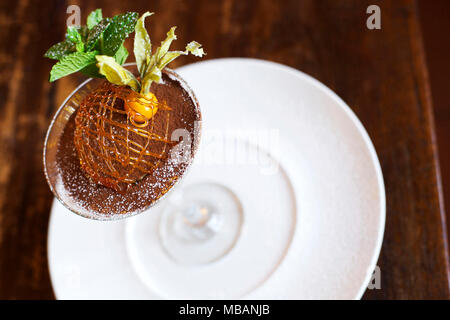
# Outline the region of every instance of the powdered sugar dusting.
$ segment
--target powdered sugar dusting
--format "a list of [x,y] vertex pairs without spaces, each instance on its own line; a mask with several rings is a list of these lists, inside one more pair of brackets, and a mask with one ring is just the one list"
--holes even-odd
[[177,82],[189,96],[190,100],[194,102],[198,101],[197,100],[193,93],[192,89],[190,88],[188,84],[177,75],[176,74],[176,73],[171,70],[169,71],[172,73],[167,73],[168,77],[172,80]]

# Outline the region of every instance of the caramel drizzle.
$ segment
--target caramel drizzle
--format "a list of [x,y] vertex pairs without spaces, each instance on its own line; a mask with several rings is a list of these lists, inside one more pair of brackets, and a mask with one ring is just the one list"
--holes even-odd
[[[139,180],[131,176],[134,172],[142,178],[153,171],[167,155],[168,146],[174,144],[168,138],[170,115],[170,109],[165,102],[157,104],[158,113],[165,113],[165,127],[163,136],[155,132],[155,117],[152,117],[145,128],[136,127],[130,120],[129,116],[125,110],[116,106],[121,105],[118,100],[122,100],[124,105],[139,98],[139,94],[126,87],[117,86],[107,83],[87,96],[80,105],[75,120],[76,127],[74,137],[74,141],[79,157],[82,169],[97,183],[104,185],[122,193],[126,191],[129,185]],[[155,141],[164,143],[161,153],[152,152],[148,149],[151,141]],[[143,144],[131,138],[130,134],[137,135],[145,139]],[[127,116],[127,122],[125,123],[115,120],[113,116]],[[117,169],[119,165],[122,169],[127,168],[125,175]],[[125,134],[121,135],[113,130],[122,130]]]

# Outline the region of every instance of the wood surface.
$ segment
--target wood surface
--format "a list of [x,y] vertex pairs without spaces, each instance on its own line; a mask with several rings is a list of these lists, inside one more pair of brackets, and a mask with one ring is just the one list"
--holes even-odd
[[[201,0],[193,1],[36,1],[18,0],[0,2],[0,298],[13,299],[54,298],[49,277],[46,247],[47,229],[52,196],[44,177],[42,165],[42,149],[46,130],[52,115],[66,95],[84,78],[78,75],[50,84],[46,81],[53,62],[42,57],[46,49],[63,38],[68,4],[78,4],[81,8],[83,21],[91,10],[101,6],[107,16],[130,10],[142,12],[149,10],[158,13],[147,23],[154,42],[162,40],[170,26],[178,25],[178,46],[194,39],[203,44],[208,54],[207,59],[235,56],[265,59],[285,64],[308,73],[328,86],[347,102],[361,120],[373,141],[382,166],[387,194],[387,215],[385,236],[379,263],[381,270],[381,289],[366,292],[365,299],[449,298],[449,265],[442,199],[429,85],[415,1],[304,0],[280,1]],[[379,4],[382,14],[382,30],[366,29],[366,8],[371,4]],[[194,58],[187,57],[177,60],[171,67],[193,62]]]
[[436,133],[439,151],[439,158],[441,166],[441,176],[447,221],[447,235],[450,231],[450,225],[448,222],[450,218],[450,147],[449,143],[450,139],[450,97],[447,90],[450,86],[450,77],[446,76],[450,73],[450,61],[449,57],[450,47],[450,41],[447,41],[446,32],[450,30],[450,1],[446,0],[433,0],[435,1],[419,0],[419,13],[426,54],[426,59],[429,72],[429,76],[432,95],[433,108],[435,116]]

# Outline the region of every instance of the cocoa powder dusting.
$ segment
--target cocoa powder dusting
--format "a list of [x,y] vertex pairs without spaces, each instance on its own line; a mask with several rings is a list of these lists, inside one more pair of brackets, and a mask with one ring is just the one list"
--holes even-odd
[[[184,173],[188,165],[187,161],[180,161],[175,157],[165,157],[154,162],[155,167],[140,180],[128,186],[127,192],[121,193],[110,188],[94,183],[82,168],[74,143],[75,121],[78,110],[73,114],[68,122],[60,139],[57,154],[57,165],[62,178],[62,183],[66,193],[81,207],[88,211],[104,215],[119,214],[128,214],[144,210],[166,193]],[[153,83],[151,89],[159,101],[164,101],[170,109],[170,120],[167,125],[165,121],[167,113],[158,111],[154,116],[153,123],[156,132],[164,132],[168,125],[168,138],[170,139],[173,131],[177,129],[184,129],[188,131],[191,137],[191,151],[194,151],[194,122],[202,119],[198,109],[189,94],[179,82],[165,72],[161,84]],[[149,151],[156,153],[161,153],[161,143],[154,143],[149,145]],[[171,154],[172,148],[176,147],[177,141],[169,145],[167,154]],[[121,121],[126,122],[126,116]]]

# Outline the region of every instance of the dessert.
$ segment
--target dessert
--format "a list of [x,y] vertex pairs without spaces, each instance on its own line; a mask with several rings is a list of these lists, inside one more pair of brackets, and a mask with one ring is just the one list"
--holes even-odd
[[[138,19],[137,13],[128,13],[109,18],[102,18],[101,10],[97,9],[89,15],[87,25],[79,28],[69,28],[66,41],[53,46],[45,55],[58,60],[50,74],[50,82],[77,71],[93,77],[99,77],[91,91],[82,98],[79,106],[70,117],[59,138],[55,160],[60,179],[57,187],[78,209],[101,215],[125,215],[139,212],[149,207],[169,191],[185,172],[195,152],[201,115],[196,98],[183,80],[173,71],[164,67],[179,56],[191,53],[201,57],[205,53],[198,42],[190,42],[184,51],[168,51],[172,41],[176,39],[174,27],[167,33],[167,37],[153,53],[150,40],[144,24],[145,18],[152,14],[147,12]],[[128,55],[122,41],[135,30],[134,47],[136,66],[122,67]]]

